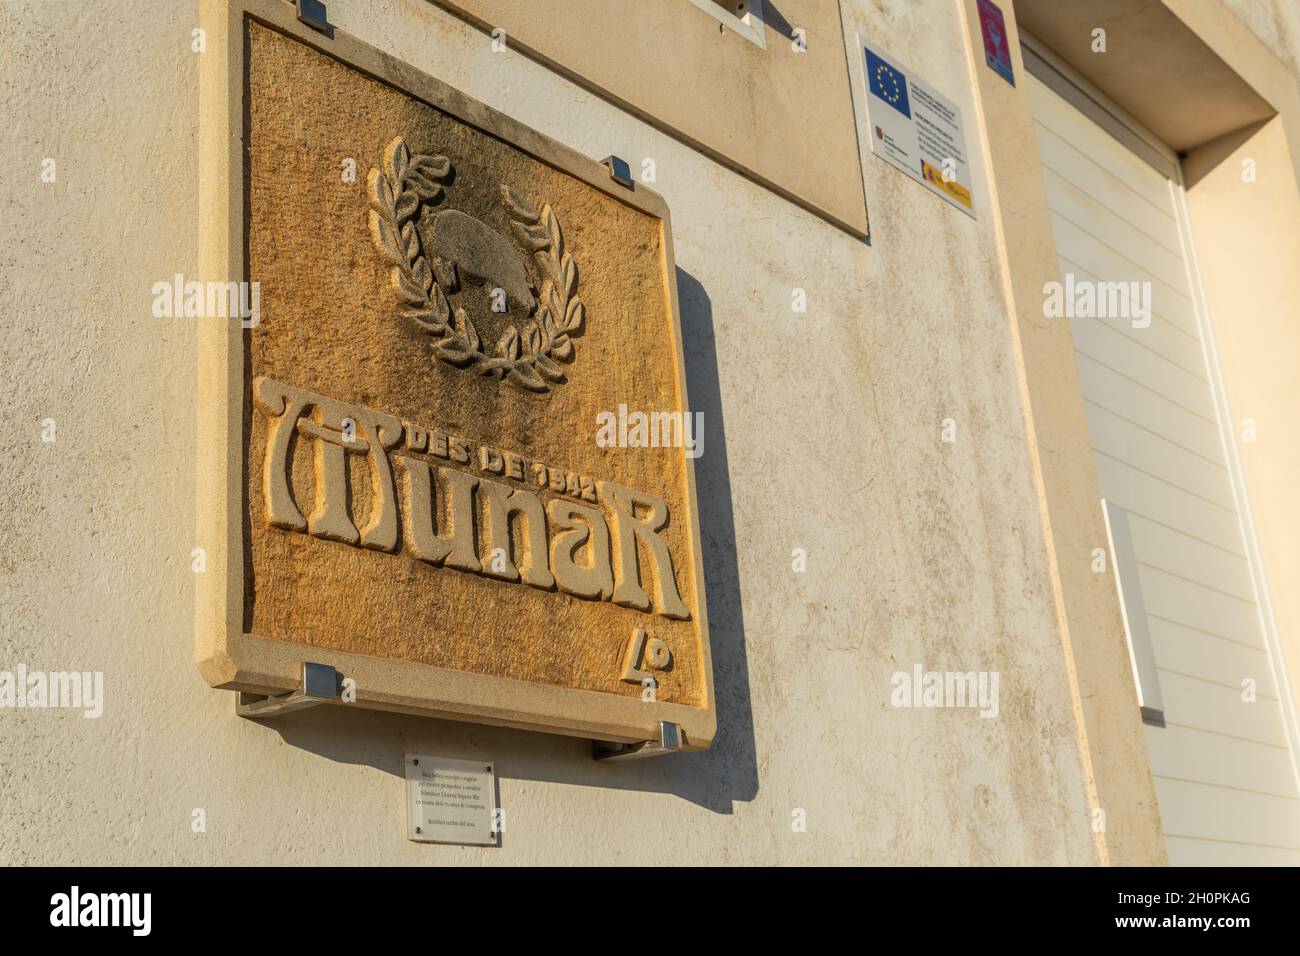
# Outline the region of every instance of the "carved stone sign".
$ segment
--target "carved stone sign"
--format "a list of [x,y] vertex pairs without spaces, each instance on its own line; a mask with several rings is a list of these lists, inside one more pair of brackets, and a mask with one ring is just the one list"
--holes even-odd
[[312,32],[276,0],[243,0],[204,7],[208,44],[219,48],[202,73],[203,263],[208,278],[255,287],[256,321],[201,320],[200,543],[207,557],[198,592],[196,658],[211,686],[266,693],[294,688],[304,660],[330,664],[355,681],[356,704],[631,742],[656,738],[661,720],[678,724],[687,748],[708,747],[716,726],[692,461],[679,441],[598,442],[598,423],[630,408],[681,424],[686,392],[667,209],[656,194],[614,182],[606,168],[342,34]]

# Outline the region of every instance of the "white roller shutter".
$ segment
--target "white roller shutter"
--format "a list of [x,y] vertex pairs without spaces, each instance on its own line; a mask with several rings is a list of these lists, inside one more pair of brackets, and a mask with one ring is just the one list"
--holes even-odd
[[[1149,281],[1152,294],[1151,325],[1141,329],[1128,317],[1059,319],[1070,322],[1100,488],[1112,530],[1113,548],[1147,723],[1147,742],[1171,864],[1300,864],[1300,800],[1283,702],[1260,608],[1247,543],[1221,422],[1214,378],[1203,341],[1182,221],[1181,187],[1079,109],[1031,74],[1027,78],[1063,283]],[[1256,702],[1243,701],[1243,680],[1255,681]]]

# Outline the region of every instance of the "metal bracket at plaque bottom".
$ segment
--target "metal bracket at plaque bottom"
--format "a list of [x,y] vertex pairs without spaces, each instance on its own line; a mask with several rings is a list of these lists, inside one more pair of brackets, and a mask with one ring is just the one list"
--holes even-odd
[[300,688],[291,692],[269,696],[239,692],[236,697],[236,712],[238,716],[249,718],[262,718],[276,716],[336,701],[340,697],[343,675],[332,666],[317,663],[305,662],[302,666],[302,682]]
[[663,721],[659,723],[659,739],[630,744],[601,741],[593,741],[593,758],[600,761],[615,761],[645,758],[682,751],[682,734],[679,724]]

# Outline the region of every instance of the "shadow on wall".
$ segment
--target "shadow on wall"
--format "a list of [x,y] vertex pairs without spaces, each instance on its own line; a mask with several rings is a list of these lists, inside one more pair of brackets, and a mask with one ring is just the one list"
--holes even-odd
[[[718,732],[710,750],[608,764],[593,761],[590,740],[380,712],[328,707],[292,714],[260,724],[264,733],[279,733],[286,744],[340,763],[369,766],[401,778],[406,752],[493,761],[499,780],[543,781],[598,788],[670,793],[718,813],[731,814],[734,802],[752,800],[758,792],[757,765],[726,445],[711,303],[706,291],[695,278],[678,268],[677,275],[691,410],[704,413],[704,454],[695,461],[702,545],[718,714]],[[503,805],[508,818],[511,811],[507,788]]]
[[794,34],[794,28],[775,5],[775,0],[764,0],[762,7],[762,22],[764,26],[770,29],[783,39],[790,40]]

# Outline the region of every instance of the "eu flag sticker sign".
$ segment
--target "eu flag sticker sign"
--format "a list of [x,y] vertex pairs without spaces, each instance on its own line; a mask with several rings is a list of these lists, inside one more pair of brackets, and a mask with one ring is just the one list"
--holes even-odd
[[867,73],[870,92],[898,110],[907,119],[911,119],[906,77],[902,71],[896,69],[870,50],[864,47],[867,60]]
[[960,109],[896,61],[863,45],[872,152],[973,217],[973,196]]

